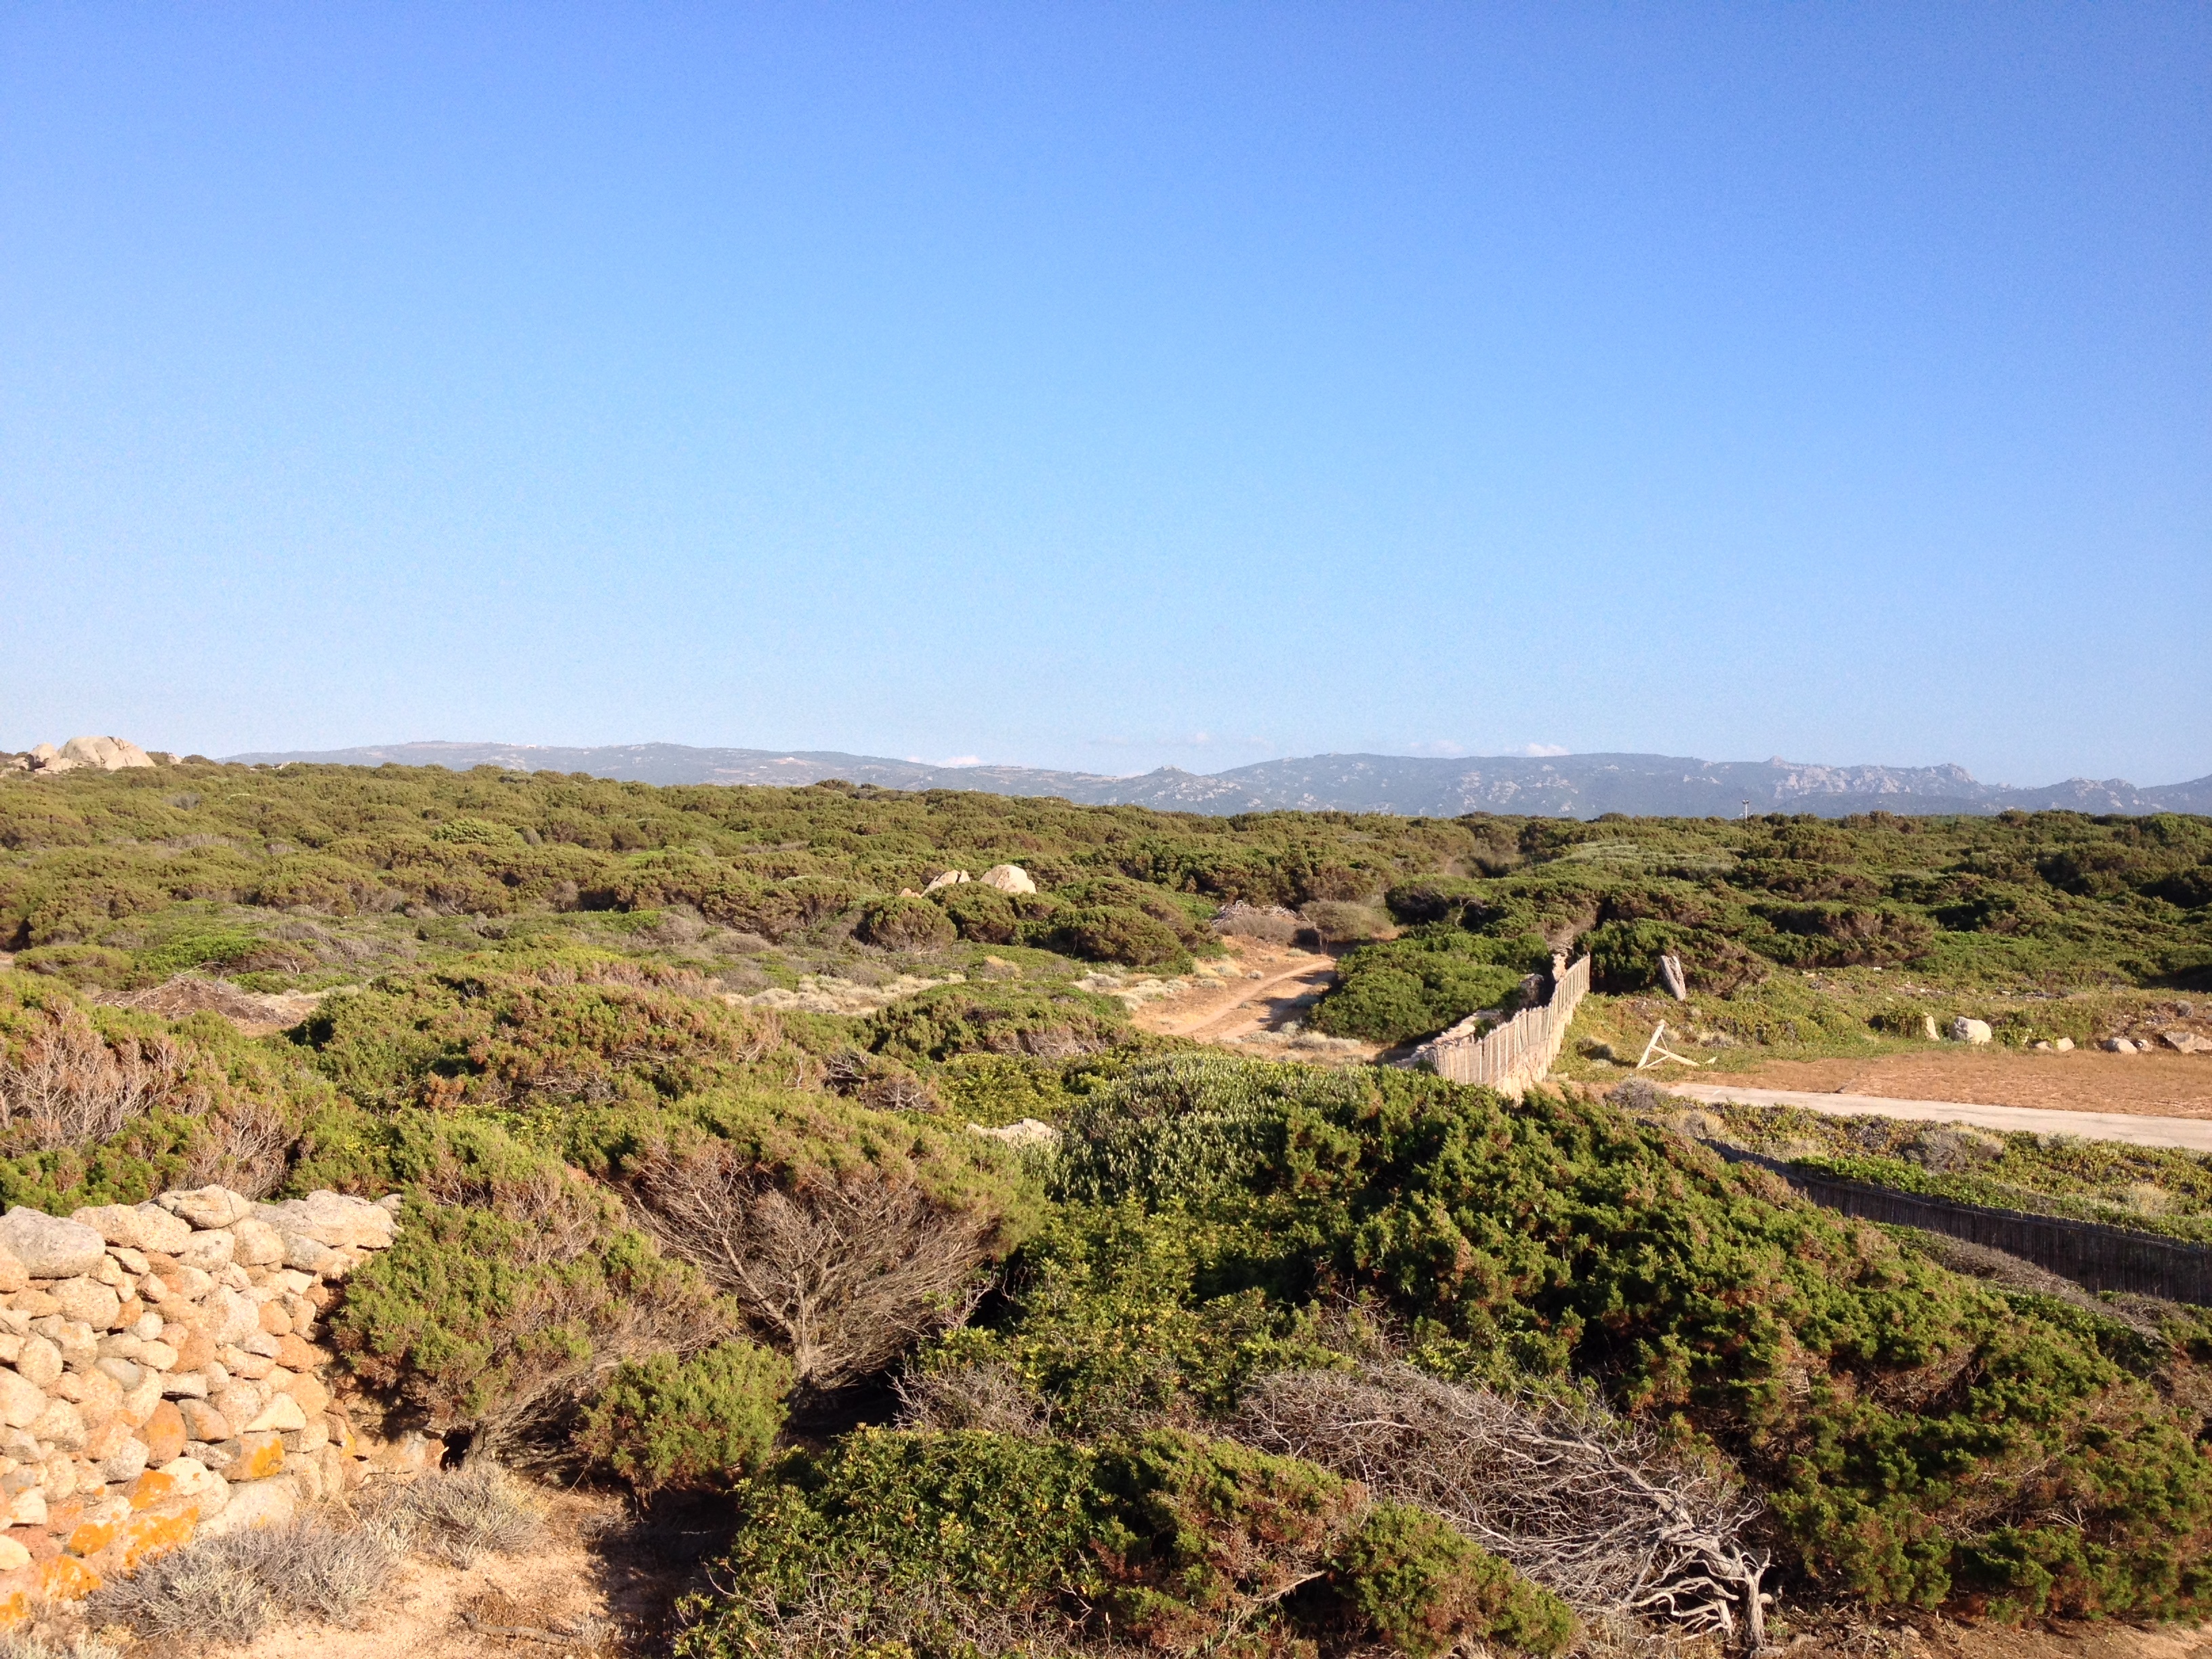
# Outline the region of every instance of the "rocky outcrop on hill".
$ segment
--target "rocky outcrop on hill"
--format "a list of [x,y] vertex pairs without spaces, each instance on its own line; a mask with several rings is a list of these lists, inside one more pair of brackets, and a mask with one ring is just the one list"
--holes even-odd
[[366,1467],[422,1468],[434,1449],[417,1437],[394,1446],[358,1434],[320,1376],[334,1356],[315,1339],[337,1287],[365,1256],[392,1243],[397,1198],[374,1203],[325,1191],[281,1204],[259,1203],[222,1187],[171,1191],[148,1203],[83,1207],[64,1219],[17,1206],[0,1217],[0,1626],[20,1623],[46,1602],[74,1599],[193,1538],[283,1521],[299,1506],[357,1485]]
[[58,750],[52,744],[40,744],[29,750],[0,757],[0,771],[57,774],[81,769],[114,770],[153,767],[158,763],[156,757],[129,741],[111,736],[87,736],[70,738]]

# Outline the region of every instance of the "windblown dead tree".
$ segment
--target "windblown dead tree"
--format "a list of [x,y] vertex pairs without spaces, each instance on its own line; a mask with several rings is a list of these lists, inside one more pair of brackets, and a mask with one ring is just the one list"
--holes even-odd
[[881,1370],[922,1338],[961,1322],[980,1296],[994,1219],[985,1214],[954,1210],[936,1201],[914,1180],[871,1166],[818,1176],[786,1187],[727,1143],[714,1142],[679,1152],[658,1148],[633,1167],[632,1188],[641,1222],[670,1252],[692,1263],[742,1307],[748,1318],[787,1346],[800,1382],[823,1390]]
[[1531,1406],[1479,1388],[1453,1385],[1395,1361],[1370,1364],[1358,1373],[1290,1371],[1261,1377],[1243,1399],[1234,1432],[1259,1449],[1293,1455],[1363,1482],[1376,1495],[1416,1504],[1447,1516],[1472,1539],[1559,1595],[1587,1618],[1628,1617],[1666,1620],[1691,1632],[1741,1636],[1752,1654],[1764,1647],[1765,1595],[1759,1586],[1770,1561],[1743,1537],[1759,1505],[1714,1478],[1664,1459],[1649,1435],[1594,1407]]

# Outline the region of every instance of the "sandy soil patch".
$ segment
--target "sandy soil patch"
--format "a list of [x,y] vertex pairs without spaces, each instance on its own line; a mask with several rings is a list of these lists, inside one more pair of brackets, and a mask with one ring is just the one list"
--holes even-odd
[[1145,1030],[1228,1047],[1252,1054],[1337,1063],[1371,1060],[1382,1051],[1375,1045],[1327,1036],[1304,1029],[1304,1020],[1336,978],[1335,958],[1324,953],[1243,939],[1224,940],[1230,958],[1185,980],[1162,981],[1160,992],[1131,1002],[1133,1023]]
[[543,1493],[549,1512],[545,1535],[526,1555],[484,1557],[465,1570],[414,1558],[401,1566],[387,1595],[352,1630],[312,1624],[288,1625],[269,1631],[247,1645],[166,1646],[149,1642],[130,1649],[133,1659],[467,1659],[528,1654],[599,1659],[666,1651],[668,1606],[692,1564],[630,1530],[623,1500],[606,1493]]
[[2212,1056],[2155,1052],[2126,1056],[2087,1050],[2064,1054],[1956,1049],[1858,1058],[1765,1061],[1738,1070],[1690,1075],[1684,1068],[1668,1067],[1662,1082],[1688,1081],[1903,1099],[1954,1101],[1977,1104],[2161,1116],[2212,1117]]

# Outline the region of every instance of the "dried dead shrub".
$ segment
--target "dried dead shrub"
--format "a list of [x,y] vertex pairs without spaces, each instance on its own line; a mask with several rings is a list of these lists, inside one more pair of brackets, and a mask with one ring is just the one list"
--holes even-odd
[[1368,1364],[1357,1372],[1290,1371],[1261,1377],[1242,1401],[1235,1431],[1255,1446],[1300,1457],[1364,1483],[1376,1495],[1403,1500],[1443,1515],[1475,1542],[1516,1566],[1592,1620],[1649,1620],[1744,1641],[1753,1653],[1764,1646],[1766,1556],[1746,1539],[1759,1504],[1717,1479],[1666,1458],[1649,1434],[1592,1405],[1536,1405],[1429,1376],[1401,1361]]
[[386,1528],[349,1524],[343,1516],[303,1516],[283,1523],[203,1540],[158,1559],[104,1586],[87,1606],[87,1616],[97,1626],[122,1626],[143,1637],[248,1643],[268,1625],[289,1615],[336,1625],[354,1625],[388,1582],[404,1549]]
[[923,1371],[908,1370],[895,1379],[894,1389],[899,1401],[898,1427],[921,1431],[975,1431],[1042,1440],[1051,1433],[1051,1402],[1008,1364],[984,1362]]
[[964,1318],[980,1291],[979,1271],[989,1258],[998,1218],[984,1210],[956,1208],[936,1200],[909,1174],[870,1164],[821,1170],[803,1180],[783,1182],[729,1143],[716,1141],[683,1149],[657,1148],[632,1165],[632,1183],[642,1223],[670,1252],[695,1265],[716,1287],[737,1300],[750,1321],[782,1340],[803,1383],[823,1389],[880,1370],[915,1342]]
[[1219,936],[1247,938],[1285,946],[1291,943],[1303,924],[1296,912],[1280,906],[1259,907],[1238,900],[1222,908],[1212,920],[1212,928]]
[[527,1485],[507,1468],[479,1455],[458,1469],[434,1471],[392,1490],[378,1510],[377,1523],[398,1538],[408,1550],[465,1569],[486,1554],[516,1555],[532,1547],[544,1533],[543,1507]]
[[280,1184],[287,1170],[288,1155],[297,1135],[281,1109],[271,1101],[244,1097],[202,1119],[202,1130],[181,1184],[191,1186],[218,1184],[254,1198],[264,1197]]
[[0,1127],[25,1126],[32,1146],[44,1152],[82,1146],[115,1134],[159,1105],[179,1104],[185,1066],[177,1046],[167,1038],[125,1036],[109,1042],[79,1009],[66,1005],[58,1010],[33,1012],[14,1054],[0,1060]]

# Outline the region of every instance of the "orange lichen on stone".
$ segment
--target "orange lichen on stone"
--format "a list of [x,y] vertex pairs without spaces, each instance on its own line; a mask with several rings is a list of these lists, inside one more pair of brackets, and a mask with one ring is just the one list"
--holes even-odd
[[132,1510],[143,1510],[177,1494],[177,1483],[174,1478],[157,1470],[148,1470],[137,1478],[128,1493]]
[[120,1554],[120,1570],[128,1573],[140,1565],[182,1546],[191,1537],[196,1518],[196,1505],[186,1513],[135,1516],[125,1525],[115,1549]]
[[87,1521],[77,1526],[69,1535],[64,1547],[70,1554],[80,1557],[94,1555],[112,1543],[117,1535],[119,1523],[114,1521]]
[[[16,1589],[0,1593],[0,1632],[11,1630],[28,1621],[32,1615],[33,1601],[31,1592],[27,1589]],[[35,1571],[25,1568],[24,1571]]]
[[99,1574],[82,1561],[64,1554],[32,1569],[39,1575],[39,1599],[57,1601],[79,1599],[98,1589],[103,1581]]
[[233,1482],[256,1480],[277,1474],[283,1467],[285,1453],[281,1437],[273,1431],[241,1436],[245,1451],[233,1471],[227,1473]]

